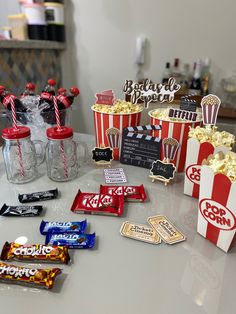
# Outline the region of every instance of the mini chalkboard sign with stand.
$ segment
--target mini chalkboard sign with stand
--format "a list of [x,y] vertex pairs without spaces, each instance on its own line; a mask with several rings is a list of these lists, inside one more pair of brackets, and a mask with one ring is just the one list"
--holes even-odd
[[153,130],[161,130],[161,126],[157,125],[148,125],[144,126],[128,127],[123,129],[121,149],[120,158],[120,163],[151,169],[152,164],[155,160],[160,158],[161,144],[161,138],[155,137],[148,135],[142,134],[139,132],[148,132],[149,134]]
[[164,182],[166,187],[166,185],[174,178],[175,171],[176,173],[176,168],[174,164],[170,162],[170,161],[174,159],[177,151],[179,147],[179,145],[178,141],[172,138],[167,138],[163,139],[163,148],[164,158],[161,162],[159,159],[153,162],[149,177],[152,179],[152,182],[155,182],[156,180]]
[[92,158],[96,164],[96,165],[101,166],[110,166],[113,159],[113,149],[109,147],[105,147],[104,145],[100,145],[100,147],[96,147],[92,150],[92,154],[93,154]]

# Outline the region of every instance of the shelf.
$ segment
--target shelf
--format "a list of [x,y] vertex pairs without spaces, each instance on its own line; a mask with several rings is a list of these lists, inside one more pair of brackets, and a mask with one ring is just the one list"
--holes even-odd
[[25,41],[19,40],[0,40],[0,49],[40,49],[42,50],[46,49],[57,50],[65,50],[66,48],[66,43],[52,41],[40,40],[23,40]]

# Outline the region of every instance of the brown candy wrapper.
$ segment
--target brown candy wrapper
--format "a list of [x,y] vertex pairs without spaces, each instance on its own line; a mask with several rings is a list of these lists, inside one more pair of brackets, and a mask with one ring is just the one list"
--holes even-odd
[[37,288],[41,288],[52,289],[55,279],[61,272],[61,269],[57,268],[49,269],[41,269],[24,267],[8,264],[1,262],[0,263],[0,281],[2,281],[8,283],[20,284],[24,285],[33,286]]
[[40,244],[28,245],[21,245],[16,243],[12,243],[6,242],[3,247],[1,255],[1,260],[16,260],[33,262],[34,261],[38,262],[42,262],[63,263],[68,264],[70,257],[68,252],[68,248],[64,246],[56,246]]

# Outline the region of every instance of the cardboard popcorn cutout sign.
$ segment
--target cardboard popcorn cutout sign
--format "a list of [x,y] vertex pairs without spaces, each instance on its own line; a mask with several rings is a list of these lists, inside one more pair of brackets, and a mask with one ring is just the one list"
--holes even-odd
[[131,97],[131,101],[134,105],[135,104],[137,103],[139,99],[144,103],[145,108],[148,108],[150,102],[159,102],[161,103],[166,102],[171,103],[174,99],[174,97],[175,93],[182,87],[178,84],[177,84],[175,79],[173,78],[169,78],[168,82],[166,84],[156,83],[152,83],[149,79],[145,79],[143,83],[135,83],[131,80],[126,80],[126,81],[123,87],[123,91],[124,91],[126,95],[130,95]]
[[216,95],[210,94],[202,98],[201,104],[203,117],[203,124],[207,126],[214,126],[216,123],[218,112],[221,102],[219,98]]
[[103,91],[100,93],[95,94],[96,100],[96,104],[113,105],[115,99],[115,95],[113,91],[114,90],[105,90],[107,91]]

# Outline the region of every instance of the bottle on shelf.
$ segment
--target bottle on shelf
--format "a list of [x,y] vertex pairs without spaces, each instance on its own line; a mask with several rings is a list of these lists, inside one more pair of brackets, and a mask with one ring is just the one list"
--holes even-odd
[[168,81],[171,75],[170,67],[170,63],[168,62],[166,62],[165,68],[162,75],[162,84],[166,84]]
[[181,80],[180,82],[181,88],[181,92],[185,94],[186,94],[189,88],[190,74],[190,65],[187,63],[185,63],[183,67]]
[[206,58],[203,63],[202,71],[201,76],[201,94],[205,96],[205,95],[209,94],[209,87],[211,78],[210,67],[210,59],[208,58]]
[[188,94],[195,95],[201,95],[201,60],[199,59],[198,61],[194,63],[194,71],[193,76],[190,83]]
[[181,81],[182,76],[180,71],[179,62],[179,58],[175,58],[174,61],[174,65],[172,67],[170,77],[176,78],[175,79],[177,84],[178,82],[178,85]]

